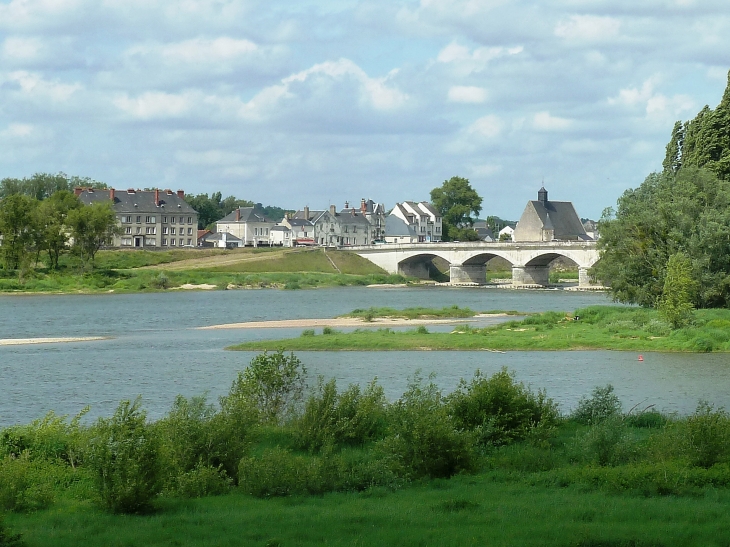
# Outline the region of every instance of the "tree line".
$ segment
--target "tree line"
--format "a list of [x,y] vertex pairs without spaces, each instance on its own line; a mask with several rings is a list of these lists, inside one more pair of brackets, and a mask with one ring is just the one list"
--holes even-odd
[[692,308],[727,307],[730,303],[730,73],[728,85],[719,105],[713,110],[706,105],[692,121],[676,123],[666,150],[662,171],[649,174],[639,188],[627,190],[619,199],[616,207],[605,210],[599,225],[601,258],[592,271],[595,276],[609,284],[612,295],[617,301],[658,308],[669,322],[678,328],[690,321]]

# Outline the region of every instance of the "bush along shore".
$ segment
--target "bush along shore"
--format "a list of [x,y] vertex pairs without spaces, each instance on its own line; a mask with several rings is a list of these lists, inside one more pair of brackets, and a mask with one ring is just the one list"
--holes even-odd
[[0,506],[6,513],[0,524],[0,545],[339,545],[427,544],[570,545],[721,545],[727,538],[730,491],[730,415],[704,402],[688,417],[667,416],[648,408],[624,410],[610,385],[598,387],[565,416],[543,391],[531,391],[505,369],[489,377],[478,372],[446,395],[430,379],[415,375],[398,401],[388,402],[379,383],[339,388],[334,380],[321,379],[309,390],[305,369],[295,355],[278,352],[258,354],[234,381],[228,394],[213,405],[205,397],[177,398],[168,414],[157,422],[148,420],[139,400],[121,402],[114,415],[86,425],[82,413],[71,420],[51,414],[30,424],[0,430]]
[[[425,325],[406,331],[397,331],[390,328],[360,329],[345,333],[332,329],[324,329],[321,334],[306,329],[299,338],[277,340],[259,340],[228,347],[233,350],[268,350],[282,348],[288,351],[381,350],[570,350],[601,349],[635,351],[696,352],[730,352],[730,310],[718,309],[695,310],[692,323],[682,328],[674,328],[660,317],[656,310],[614,306],[591,306],[571,313],[553,312],[530,314],[525,318],[479,329],[468,324],[457,326],[452,333],[430,333]],[[378,318],[374,312],[365,315],[371,321]]]

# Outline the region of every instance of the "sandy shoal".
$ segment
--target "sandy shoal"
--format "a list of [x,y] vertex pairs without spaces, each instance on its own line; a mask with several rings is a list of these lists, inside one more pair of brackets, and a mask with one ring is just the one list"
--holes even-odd
[[0,346],[2,346],[36,344],[55,343],[63,343],[80,342],[104,340],[110,339],[110,337],[100,336],[94,336],[92,337],[51,337],[33,338],[11,339],[0,339]]
[[304,319],[257,321],[223,324],[200,327],[196,327],[201,330],[220,329],[244,329],[267,328],[300,328],[323,327],[379,327],[444,324],[451,324],[468,322],[476,319],[503,316],[507,314],[480,314],[473,317],[437,319],[376,318],[367,322],[360,318],[345,317],[326,319]]

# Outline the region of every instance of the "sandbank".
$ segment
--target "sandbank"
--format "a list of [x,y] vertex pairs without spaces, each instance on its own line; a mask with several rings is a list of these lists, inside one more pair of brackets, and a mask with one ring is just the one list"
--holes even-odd
[[349,327],[353,328],[362,327],[391,327],[463,323],[482,318],[499,317],[506,316],[506,314],[478,314],[472,317],[443,319],[435,318],[411,319],[394,317],[375,318],[371,321],[365,321],[361,318],[344,317],[325,319],[304,319],[257,321],[223,324],[200,327],[196,328],[200,330],[221,329],[244,329],[267,328],[301,328],[324,327]]
[[91,336],[89,337],[47,337],[33,338],[11,339],[0,339],[0,346],[23,345],[34,344],[57,343],[63,343],[80,342],[106,340],[111,339],[111,337],[103,336]]

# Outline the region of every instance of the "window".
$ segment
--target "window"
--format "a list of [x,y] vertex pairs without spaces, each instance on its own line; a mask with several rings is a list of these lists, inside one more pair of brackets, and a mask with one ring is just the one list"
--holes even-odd
[[162,221],[163,223],[167,223],[167,216],[162,216]]
[[171,246],[175,246],[176,245],[176,241],[175,238],[171,238],[170,240],[170,244]]
[[257,236],[258,236],[258,228],[254,228],[254,235]]
[[192,224],[192,217],[190,216],[188,217],[187,218],[187,222],[188,224]]
[[344,233],[348,233],[348,227],[346,224],[344,227]]
[[176,233],[176,228],[174,227],[170,227],[170,233],[171,235],[175,235]]
[[180,224],[184,224],[184,217],[180,216],[182,217],[179,217],[179,222]]
[[156,223],[156,217],[154,216],[146,216],[146,223]]
[[137,215],[136,218],[136,223],[141,223],[141,215]]
[[190,246],[192,245],[192,239],[188,238],[187,241],[187,245]]
[[167,226],[163,226],[162,229],[162,234],[164,235],[168,234],[168,228]]
[[161,242],[162,246],[167,246],[167,239],[165,238],[163,238]]
[[156,239],[153,239],[145,238],[145,245],[148,246],[156,246]]
[[129,227],[125,227],[125,234],[132,234],[132,228],[130,225]]
[[188,234],[189,236],[193,235],[193,230],[192,228],[188,228]]
[[133,222],[132,217],[131,215],[125,215],[121,216],[121,222],[124,223],[131,223]]
[[353,227],[353,233],[356,233],[356,228],[358,227],[354,226]]
[[184,241],[183,239],[179,239],[179,246],[183,246],[184,245]]
[[132,244],[132,239],[130,238],[122,238],[121,241],[121,245],[124,246],[131,246]]
[[141,234],[141,227],[136,227],[136,234]]
[[146,227],[146,234],[151,235],[157,234],[156,233],[156,227]]
[[269,234],[269,230],[267,227],[266,232],[267,237]]

